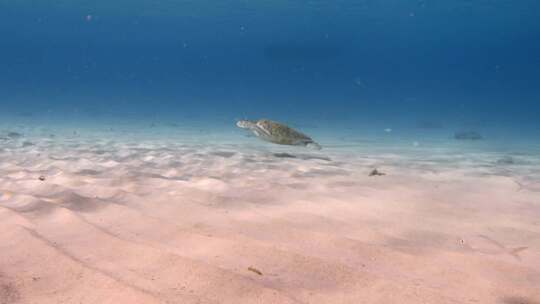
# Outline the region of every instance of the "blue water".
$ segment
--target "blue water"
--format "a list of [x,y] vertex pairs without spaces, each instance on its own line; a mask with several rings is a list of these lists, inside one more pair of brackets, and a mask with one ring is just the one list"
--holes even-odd
[[18,126],[27,124],[97,126],[124,123],[142,129],[157,125],[197,126],[211,133],[235,129],[234,119],[264,117],[282,121],[321,137],[347,140],[380,137],[390,141],[431,139],[452,142],[454,133],[460,131],[475,131],[502,147],[515,142],[533,146],[540,137],[540,2],[533,0],[460,0],[452,1],[406,0],[278,1],[50,1],[22,1],[0,1],[0,100],[2,120]]

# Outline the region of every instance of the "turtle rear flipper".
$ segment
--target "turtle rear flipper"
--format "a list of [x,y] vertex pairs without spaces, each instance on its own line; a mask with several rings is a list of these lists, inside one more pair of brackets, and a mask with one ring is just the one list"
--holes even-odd
[[316,150],[321,150],[322,148],[318,143],[314,142],[309,142],[311,143],[307,143],[306,146],[308,148]]

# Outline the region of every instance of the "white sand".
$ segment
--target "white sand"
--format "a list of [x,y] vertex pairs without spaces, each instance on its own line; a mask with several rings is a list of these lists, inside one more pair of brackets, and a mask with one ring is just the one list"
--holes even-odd
[[[421,148],[406,150],[383,148],[368,150],[332,148],[319,152],[255,144],[255,139],[244,139],[241,144],[199,144],[193,141],[143,141],[122,139],[119,134],[64,134],[49,139],[44,131],[18,139],[0,139],[0,303],[433,303],[540,303],[540,159],[533,154],[512,155],[513,164],[504,163],[504,153],[458,153],[454,150]],[[370,170],[376,167],[388,175],[369,178]]]

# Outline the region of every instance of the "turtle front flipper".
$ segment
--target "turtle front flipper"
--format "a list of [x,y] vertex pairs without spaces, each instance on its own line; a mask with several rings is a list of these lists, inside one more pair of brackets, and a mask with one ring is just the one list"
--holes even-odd
[[256,136],[263,140],[270,142],[275,142],[275,139],[270,136],[264,129],[262,129],[256,125],[254,125],[254,126],[251,130]]
[[272,142],[272,139],[268,132],[260,127],[257,123],[257,121],[245,120],[240,120],[236,122],[237,127],[244,129],[247,129],[253,132],[254,135],[266,141]]

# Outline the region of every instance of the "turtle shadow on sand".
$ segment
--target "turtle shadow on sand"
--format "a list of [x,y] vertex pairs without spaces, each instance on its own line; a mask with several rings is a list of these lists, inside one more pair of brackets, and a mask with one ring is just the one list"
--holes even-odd
[[496,160],[495,164],[500,165],[512,165],[516,164],[516,160],[513,157],[509,156],[504,156]]
[[327,157],[314,155],[304,154],[299,154],[295,155],[287,153],[274,153],[271,155],[277,158],[289,158],[293,159],[310,160],[318,160],[331,161],[331,158]]
[[18,132],[10,131],[6,131],[8,132],[3,132],[6,134],[0,135],[0,139],[5,140],[15,140],[19,139],[23,137],[23,134],[22,134]]
[[475,131],[459,131],[461,132],[456,132],[454,135],[454,139],[459,140],[472,140],[474,141],[479,140],[483,140],[484,138],[482,135]]

